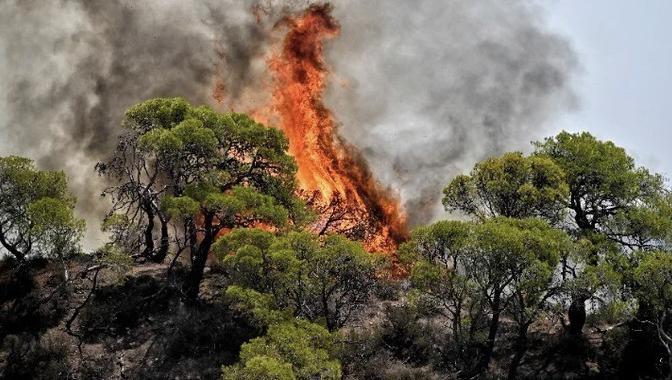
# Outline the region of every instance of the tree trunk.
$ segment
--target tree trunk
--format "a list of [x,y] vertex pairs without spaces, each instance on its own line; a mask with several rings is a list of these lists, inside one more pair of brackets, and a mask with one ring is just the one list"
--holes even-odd
[[184,291],[186,295],[189,299],[196,299],[198,296],[201,281],[202,281],[204,273],[205,265],[207,261],[208,251],[204,250],[203,244],[199,248],[198,253],[194,259],[194,262],[192,263],[191,270],[185,281]]
[[574,296],[571,304],[568,311],[569,324],[568,331],[572,334],[581,334],[581,333],[586,321],[586,312],[585,303],[586,299],[582,296]]
[[153,238],[154,220],[155,216],[151,204],[147,204],[146,202],[143,202],[143,207],[142,207],[146,214],[148,219],[148,222],[144,232],[145,248],[142,254],[145,258],[152,259],[154,252],[154,242]]
[[481,361],[475,370],[480,373],[487,372],[493,354],[495,342],[498,330],[501,311],[500,309],[501,293],[497,292],[494,296],[494,299],[492,305],[492,318],[489,325],[489,330],[485,349],[483,357]]
[[168,253],[170,244],[169,245],[168,223],[166,220],[160,219],[161,227],[161,239],[159,249],[156,255],[153,256],[152,261],[158,263],[162,263],[165,259]]
[[324,316],[328,331],[331,332],[335,331],[337,327],[336,325],[337,323],[334,318],[330,315],[329,310],[328,300],[323,287],[322,292],[322,298],[323,316]]
[[20,266],[26,262],[26,255],[30,253],[28,249],[25,253],[17,249],[15,245],[10,244],[7,240],[4,232],[0,228],[0,243],[8,252],[14,256]]
[[204,222],[205,235],[202,241],[197,245],[196,254],[192,253],[192,261],[191,270],[185,281],[184,291],[187,297],[192,300],[197,298],[199,292],[200,284],[203,278],[205,266],[209,252],[217,232],[213,228],[213,215],[206,215]]
[[515,380],[517,377],[517,371],[520,364],[527,350],[528,345],[527,332],[530,324],[525,324],[522,326],[520,326],[515,346],[516,351],[514,356],[510,365],[508,376],[508,380]]
[[190,253],[190,261],[192,266],[196,260],[198,249],[198,241],[197,230],[196,225],[193,219],[189,219],[185,224],[185,228],[187,229],[188,233],[188,241]]

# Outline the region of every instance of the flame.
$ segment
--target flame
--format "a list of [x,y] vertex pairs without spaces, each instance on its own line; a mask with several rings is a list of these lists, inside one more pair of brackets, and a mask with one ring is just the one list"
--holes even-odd
[[[299,168],[297,176],[301,193],[318,212],[318,219],[311,229],[315,232],[345,232],[363,240],[364,246],[369,252],[394,252],[401,242],[408,238],[406,219],[397,197],[377,183],[360,153],[339,135],[333,114],[324,104],[322,99],[329,73],[323,57],[323,42],[340,34],[340,25],[331,15],[332,6],[328,3],[309,6],[301,15],[286,18],[276,25],[275,32],[284,33],[284,38],[277,40],[281,43],[266,61],[269,70],[274,78],[268,90],[272,93],[271,104],[248,112],[256,119],[264,123],[276,119],[290,140],[289,153],[296,158]],[[213,95],[220,104],[224,86],[217,81]],[[253,8],[253,12],[258,22],[263,9]]]
[[[281,119],[281,126],[290,139],[290,153],[296,158],[299,165],[297,177],[304,192],[317,194],[316,203],[324,208],[332,204],[334,199],[339,199],[340,204],[352,217],[343,219],[337,229],[364,222],[364,244],[369,251],[392,251],[407,237],[406,218],[397,199],[375,181],[364,159],[355,148],[340,137],[331,111],[324,106],[322,98],[329,72],[323,59],[323,41],[338,35],[340,31],[339,23],[331,16],[331,4],[311,5],[301,16],[286,18],[282,24],[289,28],[280,51],[267,60],[269,68],[275,77],[275,88],[273,94],[274,105]],[[318,220],[316,228],[322,229],[327,220]],[[322,219],[329,216],[321,215]]]

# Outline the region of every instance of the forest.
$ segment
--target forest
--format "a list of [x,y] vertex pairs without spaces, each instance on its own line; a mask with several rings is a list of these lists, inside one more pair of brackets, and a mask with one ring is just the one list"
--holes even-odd
[[[530,153],[510,152],[476,163],[469,173],[446,179],[441,201],[450,218],[385,236],[392,244],[373,244],[388,216],[383,211],[362,214],[348,208],[350,194],[338,194],[322,203],[299,189],[297,160],[289,153],[289,138],[279,129],[268,127],[239,112],[218,113],[208,106],[194,106],[181,98],[157,98],[129,107],[118,130],[119,139],[106,161],[91,164],[91,171],[107,181],[99,201],[109,209],[101,226],[88,225],[75,215],[76,199],[69,191],[65,172],[41,169],[29,157],[0,157],[0,379],[259,379],[276,380],[349,379],[672,379],[672,195],[666,178],[637,165],[624,149],[586,133],[565,132],[531,143]],[[84,229],[102,229],[108,241],[98,248],[82,248]]]

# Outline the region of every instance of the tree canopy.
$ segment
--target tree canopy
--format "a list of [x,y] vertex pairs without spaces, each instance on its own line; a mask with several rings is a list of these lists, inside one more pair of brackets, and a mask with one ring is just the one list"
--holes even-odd
[[[563,231],[551,227],[541,219],[519,219],[498,217],[482,222],[440,222],[414,231],[409,245],[418,253],[419,259],[413,270],[411,277],[412,283],[422,300],[451,322],[453,339],[460,362],[456,369],[469,372],[486,370],[491,359],[502,316],[507,314],[519,327],[517,353],[510,378],[515,378],[516,368],[527,348],[527,329],[547,307],[553,293],[551,283],[561,257],[567,254],[570,248],[570,240]],[[475,353],[469,353],[479,342],[484,348]],[[477,363],[474,357],[481,357]]]
[[636,248],[643,248],[660,240],[669,228],[660,228],[662,223],[669,227],[671,213],[662,176],[650,173],[646,168],[635,166],[634,159],[627,154],[624,149],[609,141],[601,141],[587,132],[575,133],[561,132],[556,136],[534,143],[535,148],[534,157],[548,157],[560,167],[565,176],[565,180],[569,189],[569,201],[566,206],[571,210],[576,230],[585,234],[593,232],[602,234],[619,243]]
[[20,262],[33,257],[67,258],[80,252],[79,244],[85,227],[84,221],[74,216],[75,198],[68,193],[66,175],[61,171],[46,171],[35,168],[33,161],[27,158],[11,156],[0,158],[0,243],[3,250]]
[[237,229],[219,240],[213,248],[216,254],[223,259],[225,269],[229,275],[233,285],[245,287],[272,296],[276,310],[289,309],[294,316],[317,322],[322,321],[330,332],[343,326],[360,309],[368,302],[373,291],[380,266],[375,258],[364,250],[360,244],[337,235],[328,235],[321,244],[317,236],[307,232],[294,232],[284,237],[274,237],[268,232],[259,230]]
[[[192,269],[184,290],[191,298],[196,297],[209,251],[219,231],[239,226],[251,226],[262,223],[281,228],[288,226],[289,220],[299,223],[306,214],[303,203],[294,197],[296,164],[293,158],[287,154],[288,142],[281,130],[266,127],[243,114],[232,113],[218,114],[207,106],[193,107],[182,98],[150,100],[129,108],[123,123],[126,133],[122,136],[111,161],[98,165],[99,172],[118,180],[119,184],[106,190],[114,197],[115,205],[110,215],[122,211],[130,222],[144,230],[144,251],[161,262],[167,253],[169,241],[176,247],[178,254],[187,249],[191,252]],[[154,218],[160,221],[160,250],[154,254]]]
[[552,223],[560,221],[564,215],[563,210],[569,193],[562,170],[551,160],[545,157],[525,157],[519,152],[505,153],[501,158],[491,158],[476,164],[469,175],[459,175],[443,190],[444,196],[442,201],[447,211],[458,211],[481,220],[498,216],[517,218],[541,217]]

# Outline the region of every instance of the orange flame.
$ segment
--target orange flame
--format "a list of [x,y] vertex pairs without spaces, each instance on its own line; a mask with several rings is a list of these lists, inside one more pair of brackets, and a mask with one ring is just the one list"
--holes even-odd
[[[290,140],[290,153],[296,158],[299,168],[297,176],[302,193],[319,212],[318,219],[311,229],[316,232],[338,232],[349,231],[363,240],[365,248],[370,252],[393,252],[408,236],[406,218],[396,197],[377,183],[360,153],[339,135],[333,114],[322,102],[322,98],[329,72],[323,57],[323,42],[338,35],[340,31],[339,23],[331,16],[332,5],[328,4],[312,5],[299,16],[286,18],[276,26],[275,31],[285,33],[282,44],[267,60],[267,65],[274,78],[270,90],[272,94],[272,104],[251,110],[250,114],[256,119],[266,123],[270,120],[277,120]],[[212,96],[221,104],[224,94],[224,84],[218,80]],[[262,8],[252,8],[258,22],[262,14],[268,14]]]
[[[282,119],[282,128],[290,139],[290,153],[296,158],[299,165],[298,178],[303,191],[317,193],[324,206],[337,196],[343,200],[344,206],[355,217],[341,222],[347,224],[366,222],[364,241],[368,251],[392,251],[407,237],[406,220],[398,200],[375,181],[364,160],[354,147],[339,136],[332,112],[324,106],[321,98],[326,85],[328,73],[323,57],[323,41],[340,33],[340,25],[331,15],[331,4],[311,5],[301,16],[284,19],[283,24],[289,27],[281,51],[269,59],[268,66],[275,76],[274,105]],[[318,220],[318,226],[327,222]]]

